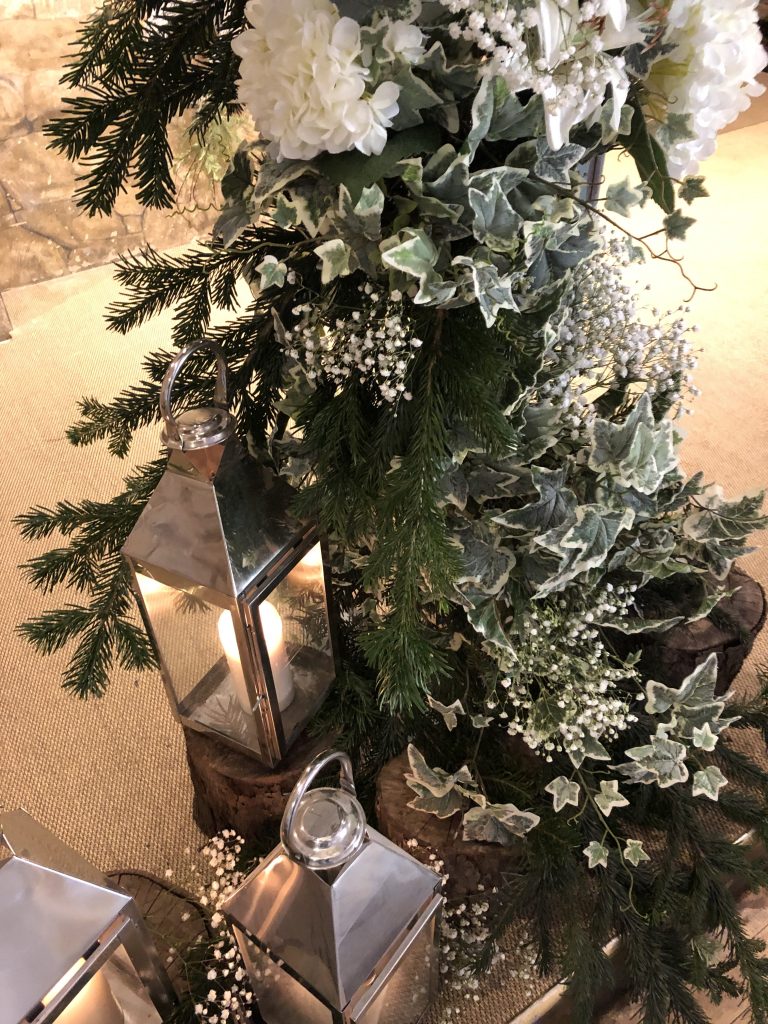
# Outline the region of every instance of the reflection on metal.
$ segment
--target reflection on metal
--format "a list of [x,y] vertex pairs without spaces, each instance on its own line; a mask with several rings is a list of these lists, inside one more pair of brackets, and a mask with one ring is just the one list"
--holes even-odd
[[[226,902],[224,910],[236,936],[256,991],[260,1014],[268,1024],[415,1024],[435,994],[438,971],[436,933],[442,900],[439,877],[367,825],[356,797],[349,758],[341,753],[325,753],[316,758],[305,771],[291,795],[281,826],[281,843]],[[308,789],[319,772],[336,759],[341,765],[341,788]]]
[[[295,492],[268,467],[260,465],[245,452],[233,434],[234,421],[226,409],[226,366],[220,348],[204,341],[186,348],[171,364],[162,385],[160,405],[164,424],[164,440],[171,452],[167,470],[122,549],[132,569],[139,606],[158,653],[167,691],[177,717],[187,726],[211,734],[270,765],[277,764],[317,710],[335,676],[335,655],[328,606],[329,588],[322,543],[315,528],[297,519],[290,511]],[[172,414],[172,386],[185,360],[205,346],[213,350],[219,367],[213,406]]]
[[[16,853],[0,867],[0,1024],[46,1024],[62,1015],[68,1024],[160,1022],[175,1003],[175,996],[145,926],[129,895],[54,867],[60,856],[68,866],[79,863],[79,857],[57,841],[48,843],[48,834],[21,811],[5,816],[9,833],[2,837],[13,850],[21,849],[31,836],[30,856]],[[42,852],[43,863],[34,862],[32,846]]]

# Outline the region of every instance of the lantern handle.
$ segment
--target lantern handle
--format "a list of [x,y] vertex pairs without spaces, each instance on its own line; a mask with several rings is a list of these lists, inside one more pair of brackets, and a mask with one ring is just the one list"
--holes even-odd
[[177,424],[171,408],[173,386],[179,373],[189,357],[204,348],[210,349],[214,355],[217,366],[217,376],[213,400],[213,405],[224,410],[227,410],[227,365],[221,346],[209,339],[202,339],[191,344],[181,351],[168,366],[161,386],[159,400],[160,413],[165,424],[166,438],[180,445],[181,441]]
[[291,839],[291,833],[298,808],[306,792],[319,773],[330,763],[335,760],[340,763],[340,788],[352,796],[356,797],[356,792],[351,761],[347,753],[339,751],[324,751],[317,755],[304,770],[296,784],[287,803],[280,826],[280,839],[284,848],[290,852],[295,852]]

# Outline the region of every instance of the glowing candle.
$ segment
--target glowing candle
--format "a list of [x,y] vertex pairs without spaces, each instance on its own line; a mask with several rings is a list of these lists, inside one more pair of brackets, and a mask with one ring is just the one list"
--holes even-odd
[[231,613],[226,609],[220,616],[218,622],[218,631],[221,644],[224,650],[229,670],[229,674],[238,701],[245,712],[250,715],[252,711],[252,705],[248,695],[248,691],[244,674],[233,621]]
[[283,639],[283,625],[282,620],[276,608],[268,601],[264,601],[259,607],[259,611],[264,638],[269,657],[279,708],[283,710],[290,705],[294,698],[295,692],[287,651]]
[[289,578],[298,582],[309,584],[315,584],[319,581],[323,581],[322,566],[322,551],[320,543],[316,543],[297,564],[291,573]]
[[[108,983],[102,972],[98,971],[68,1004],[61,1014],[56,1018],[57,1024],[123,1024],[125,1019],[122,1011],[115,1001]],[[81,958],[61,980],[41,1001],[46,1007],[84,965],[85,961]]]

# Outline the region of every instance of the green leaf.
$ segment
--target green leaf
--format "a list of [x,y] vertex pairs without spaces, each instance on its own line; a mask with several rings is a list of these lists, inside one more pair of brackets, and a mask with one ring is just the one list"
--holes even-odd
[[593,869],[599,866],[606,868],[608,867],[609,849],[600,842],[593,840],[589,844],[583,851],[588,860],[588,868]]
[[685,178],[678,191],[679,198],[689,204],[699,198],[709,197],[709,193],[704,186],[704,176],[689,176]]
[[572,143],[564,145],[557,151],[551,150],[546,140],[539,137],[536,141],[537,158],[534,167],[535,174],[543,180],[568,187],[571,183],[569,171],[581,161],[587,151],[583,147]]
[[663,420],[657,425],[655,421],[650,396],[644,391],[622,424],[596,418],[590,432],[592,444],[589,456],[589,466],[602,476],[608,476],[623,487],[632,488],[642,494],[656,494],[667,476],[677,468],[673,424],[668,420]]
[[675,210],[675,199],[674,184],[669,176],[664,152],[661,146],[651,135],[643,111],[636,103],[631,129],[628,134],[623,134],[620,138],[626,149],[634,159],[641,179],[649,188],[654,201],[669,215]]
[[601,505],[581,505],[576,508],[574,514],[561,525],[534,539],[534,543],[559,556],[560,562],[555,573],[537,588],[536,596],[541,597],[564,588],[575,577],[604,563],[620,531],[631,527],[634,520],[632,509],[610,510]]
[[554,812],[559,813],[567,804],[578,808],[580,797],[581,789],[579,784],[570,780],[564,776],[559,776],[551,782],[545,787],[545,791],[553,796],[553,800]]
[[695,223],[695,219],[684,215],[678,210],[664,218],[664,225],[668,238],[678,240],[684,239],[689,228]]
[[411,772],[405,774],[405,782],[416,794],[416,798],[408,804],[412,808],[433,814],[440,818],[448,818],[465,806],[465,798],[469,795],[467,787],[474,786],[471,774],[466,765],[451,775],[438,768],[432,769],[428,767],[423,756],[413,744],[409,744],[407,751]]
[[351,249],[339,238],[324,242],[313,251],[321,259],[321,282],[326,285],[336,278],[346,276],[351,273],[350,261]]
[[506,846],[513,845],[516,840],[524,836],[541,821],[536,814],[519,810],[514,804],[489,804],[484,807],[471,808],[463,817],[463,840],[468,841],[476,841],[497,843]]
[[627,862],[636,867],[643,861],[650,861],[650,857],[644,850],[642,840],[627,839],[623,853],[623,857]]
[[381,243],[382,261],[384,265],[418,279],[420,288],[414,298],[415,304],[446,301],[455,293],[456,285],[445,281],[433,270],[438,258],[438,251],[428,234],[421,229],[406,229],[397,236]]
[[532,481],[540,496],[538,500],[519,509],[499,514],[493,517],[493,521],[509,529],[541,534],[560,525],[571,515],[577,504],[576,496],[572,491],[564,486],[568,471],[565,466],[552,470],[535,465],[530,468]]
[[429,707],[436,711],[442,716],[445,726],[449,731],[453,731],[456,727],[458,723],[457,715],[464,715],[465,713],[463,706],[460,700],[456,699],[449,705],[445,705],[428,695],[427,700]]
[[388,79],[400,87],[400,92],[397,100],[399,111],[392,126],[395,131],[399,131],[423,124],[422,110],[431,108],[440,105],[442,101],[439,95],[421,78],[414,73],[410,66],[406,65],[396,72],[393,77]]
[[685,745],[671,739],[658,731],[649,744],[629,749],[625,753],[633,763],[617,765],[615,769],[625,776],[628,782],[646,784],[656,783],[661,789],[685,782],[688,778],[688,770],[685,764],[687,753]]
[[600,785],[601,792],[594,798],[595,803],[603,814],[608,817],[613,809],[629,805],[629,801],[620,793],[617,780],[601,780]]
[[272,255],[268,255],[254,268],[260,275],[260,287],[262,291],[268,288],[273,287],[282,288],[284,283],[288,268],[284,262],[278,261],[276,257]]
[[695,771],[693,778],[692,796],[705,796],[711,800],[718,801],[720,789],[727,785],[728,781],[718,767],[714,766],[710,766],[703,770]]
[[463,557],[463,571],[456,579],[457,585],[469,584],[476,590],[489,596],[498,595],[508,580],[511,569],[514,564],[514,557],[511,553],[498,550],[499,539],[482,521],[474,521],[465,528],[457,531],[454,536],[461,548]]
[[629,216],[632,207],[639,204],[643,198],[642,190],[631,187],[628,176],[621,182],[610,185],[607,189],[605,207],[609,211],[617,213],[623,216]]
[[504,650],[510,650],[510,642],[504,630],[495,598],[483,599],[480,594],[466,611],[468,620],[474,629],[483,637],[485,641]]
[[398,132],[391,133],[381,154],[377,156],[368,156],[356,151],[322,155],[313,162],[322,176],[337,185],[345,185],[354,201],[359,198],[364,188],[389,177],[397,175],[399,161],[418,154],[434,152],[440,144],[441,134],[438,126],[429,124],[417,126]]
[[474,215],[472,230],[476,239],[495,251],[512,251],[520,246],[520,231],[523,221],[522,217],[513,209],[504,192],[498,178],[492,178],[483,191],[473,187],[468,189],[468,200]]
[[701,728],[694,727],[692,731],[692,738],[694,747],[704,750],[706,752],[712,752],[715,748],[718,741],[718,735],[712,730],[709,722],[705,722]]

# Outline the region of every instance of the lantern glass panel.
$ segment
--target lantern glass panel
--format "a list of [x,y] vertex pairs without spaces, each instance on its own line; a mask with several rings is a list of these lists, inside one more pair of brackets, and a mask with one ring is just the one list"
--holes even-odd
[[265,1024],[334,1024],[334,1013],[294,978],[281,968],[258,946],[240,932],[240,947],[248,966],[260,1014]]
[[438,962],[435,938],[437,915],[433,915],[424,925],[401,961],[375,998],[361,1015],[354,1018],[355,1024],[414,1024],[420,1019],[433,997],[437,979]]
[[278,702],[286,746],[290,746],[321,704],[334,678],[335,672],[321,545],[317,542],[271,591],[255,606]]
[[138,572],[137,579],[159,652],[166,669],[166,677],[173,689],[180,716],[258,751],[261,747],[257,723],[247,689],[243,665],[248,661],[241,655],[231,612],[205,600],[197,595],[165,584]]

